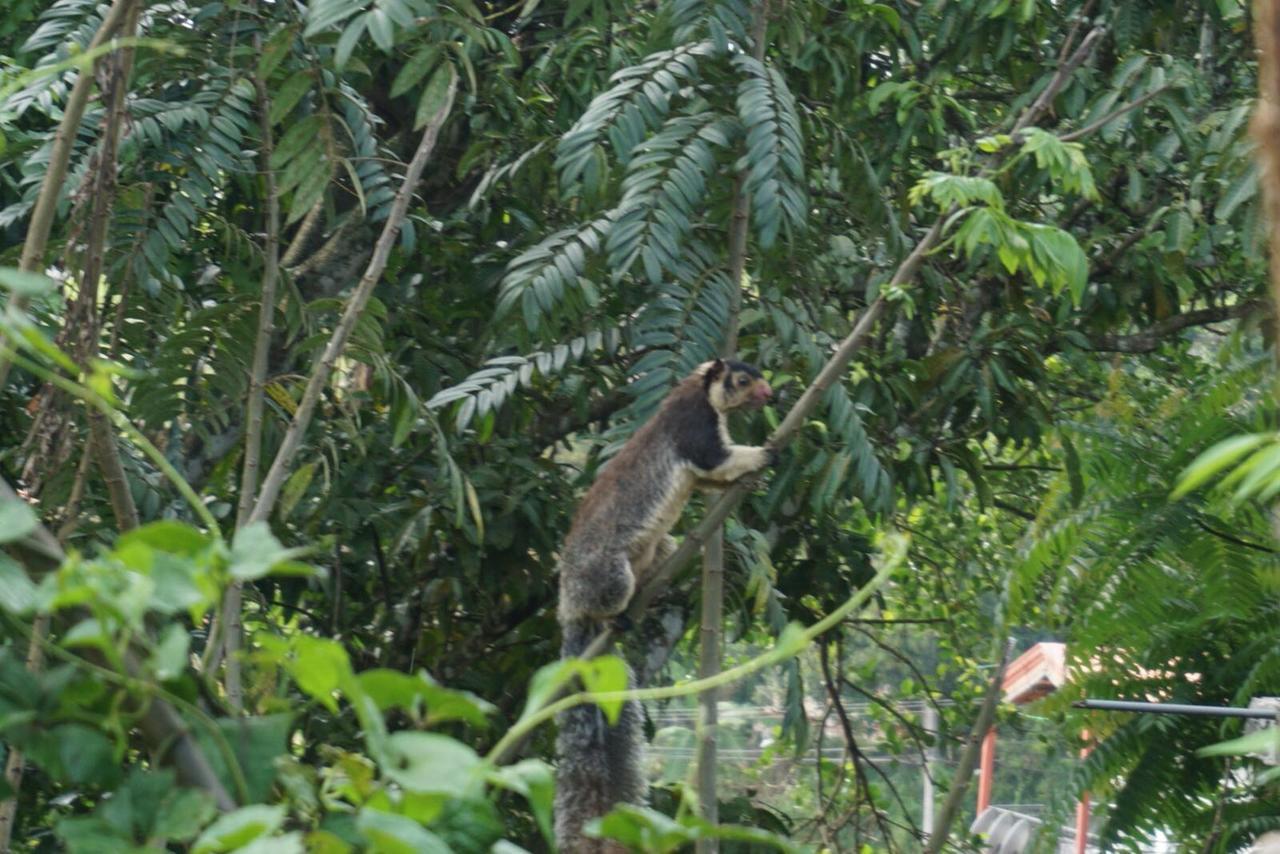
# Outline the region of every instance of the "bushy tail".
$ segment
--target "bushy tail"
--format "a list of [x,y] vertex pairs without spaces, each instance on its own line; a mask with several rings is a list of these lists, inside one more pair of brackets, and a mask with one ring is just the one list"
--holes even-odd
[[[617,846],[582,836],[582,826],[591,819],[604,815],[620,802],[641,803],[646,795],[647,786],[641,765],[642,731],[642,713],[638,703],[629,700],[623,706],[616,724],[610,726],[599,707],[587,704],[572,707],[558,717],[557,772],[555,806],[556,838],[560,851],[566,854],[588,854],[624,850]],[[573,657],[582,653],[598,633],[598,626],[592,621],[576,621],[563,626],[562,658]]]

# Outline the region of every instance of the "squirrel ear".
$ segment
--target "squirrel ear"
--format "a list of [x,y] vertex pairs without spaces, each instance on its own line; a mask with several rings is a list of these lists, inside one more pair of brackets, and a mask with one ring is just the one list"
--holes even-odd
[[726,367],[723,359],[717,358],[711,362],[706,372],[706,377],[709,381],[713,380],[722,374]]

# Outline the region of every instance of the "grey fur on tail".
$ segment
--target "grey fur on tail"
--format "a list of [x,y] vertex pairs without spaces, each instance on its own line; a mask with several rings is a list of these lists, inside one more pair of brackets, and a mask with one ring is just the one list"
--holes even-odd
[[[555,804],[555,837],[562,854],[593,854],[626,850],[616,844],[582,836],[582,827],[587,821],[607,814],[617,803],[641,803],[647,795],[647,784],[642,766],[642,710],[634,700],[623,704],[617,722],[610,726],[599,707],[589,704],[575,706],[559,715],[556,751],[559,758]],[[578,656],[597,635],[599,627],[594,622],[582,621],[565,628],[562,658]],[[635,681],[629,676],[629,686]]]

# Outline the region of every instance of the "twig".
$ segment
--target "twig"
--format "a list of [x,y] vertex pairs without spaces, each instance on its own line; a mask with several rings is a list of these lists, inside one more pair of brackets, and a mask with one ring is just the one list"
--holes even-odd
[[1100,128],[1123,115],[1143,105],[1152,99],[1169,90],[1170,86],[1162,86],[1118,108],[1077,130],[1060,136],[1059,140],[1063,142],[1071,142],[1089,135]]
[[[108,107],[96,172],[93,182],[93,208],[86,240],[85,261],[80,286],[96,296],[104,267],[107,232],[117,187],[117,153],[125,101],[134,54],[132,46],[102,60],[110,88]],[[122,464],[114,433],[106,416],[90,408],[88,415],[92,448],[109,495],[118,529],[122,532],[138,527],[140,519]],[[84,364],[97,353],[100,323],[96,318],[97,305],[90,307],[94,319],[86,333]],[[141,9],[139,4],[130,0],[121,30],[125,38],[134,35]]]
[[248,522],[263,521],[270,515],[313,414],[322,390],[328,381],[333,368],[385,268],[414,190],[427,161],[435,146],[439,132],[452,106],[456,89],[456,78],[450,84],[444,103],[428,123],[394,200],[366,271],[350,297],[341,318],[323,352],[314,366],[304,393],[264,482]]
[[1251,299],[1234,305],[1211,307],[1182,313],[1165,318],[1144,331],[1128,335],[1100,335],[1090,340],[1090,348],[1095,351],[1137,354],[1154,352],[1165,338],[1187,328],[1234,319],[1238,319],[1269,308],[1263,299]]
[[[829,699],[837,714],[847,749],[851,756],[859,785],[867,794],[867,800],[885,845],[891,845],[892,837],[885,823],[885,817],[870,795],[870,785],[864,766],[870,766],[880,774],[905,814],[908,814],[904,800],[890,777],[866,758],[856,741],[847,711],[844,707],[835,679],[831,671],[828,646],[819,638],[818,645],[821,671]],[[918,841],[921,837],[921,831],[912,823],[913,835]]]
[[1099,26],[1092,29],[1065,61],[1060,61],[1059,67],[1045,88],[1033,103],[1016,122],[1012,130],[1014,136],[1029,126],[1047,109],[1067,81],[1068,77],[1083,63],[1105,31],[1104,27]]

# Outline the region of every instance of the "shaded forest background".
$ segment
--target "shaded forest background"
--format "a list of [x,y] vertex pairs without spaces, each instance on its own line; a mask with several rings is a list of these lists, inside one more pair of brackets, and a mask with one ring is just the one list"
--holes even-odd
[[[1196,755],[1240,726],[1192,718],[1125,719],[1070,709],[1082,695],[1233,705],[1280,691],[1280,574],[1269,519],[1277,465],[1264,211],[1248,124],[1258,89],[1250,7],[1235,0],[901,0],[887,3],[333,0],[306,3],[9,0],[0,33],[0,287],[9,293],[0,347],[0,539],[0,738],[10,750],[0,822],[18,850],[130,851],[169,844],[197,851],[546,850],[552,729],[530,721],[558,678],[555,555],[578,495],[677,379],[736,339],[738,356],[761,367],[778,393],[775,406],[733,424],[739,442],[761,442],[778,425],[861,319],[867,332],[765,480],[741,502],[724,535],[726,665],[749,660],[834,611],[886,565],[877,554],[906,549],[864,609],[722,696],[726,705],[775,714],[758,761],[721,765],[720,832],[698,821],[687,769],[665,765],[650,811],[634,811],[613,830],[650,851],[720,834],[730,845],[919,851],[925,705],[942,718],[937,784],[942,798],[1007,639],[1065,641],[1079,677],[1026,718],[1004,708],[1001,719],[1039,734],[1025,773],[1008,774],[996,800],[1031,797],[1064,822],[1081,790],[1094,792],[1102,841],[1126,849],[1162,831],[1195,851],[1237,851],[1280,821],[1276,780],[1247,758]],[[695,672],[702,586],[686,571],[656,605],[663,631],[633,643],[647,685],[670,684]],[[1216,463],[1247,460],[1223,485],[1174,492],[1180,477],[1217,443],[1238,437]],[[689,726],[662,727],[687,698],[650,706],[656,745],[691,743]],[[969,818],[959,818],[950,842],[963,850]],[[514,732],[529,738],[497,761]]]

